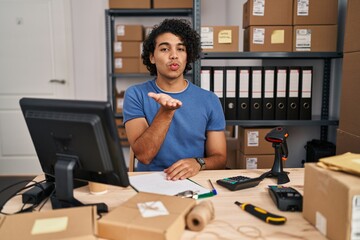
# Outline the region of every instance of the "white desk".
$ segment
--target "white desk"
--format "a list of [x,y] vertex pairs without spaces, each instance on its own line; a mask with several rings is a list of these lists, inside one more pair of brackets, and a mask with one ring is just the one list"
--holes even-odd
[[[216,184],[216,180],[221,178],[242,175],[253,177],[257,177],[266,170],[219,170],[215,171],[203,171],[191,179],[210,189],[208,179],[211,179],[219,195],[205,199],[212,201],[215,209],[215,220],[206,226],[202,232],[194,232],[186,230],[183,235],[182,239],[267,239],[315,239],[317,240],[326,239],[323,235],[318,232],[315,227],[305,220],[300,212],[283,212],[277,209],[270,196],[267,189],[269,185],[276,185],[276,179],[272,178],[264,179],[257,187],[232,192]],[[75,197],[84,203],[90,203],[105,202],[108,206],[110,210],[114,208],[136,194],[136,192],[130,188],[122,188],[113,186],[109,186],[109,191],[103,195],[94,195],[90,194],[87,186],[75,190]],[[284,225],[278,226],[265,223],[244,211],[234,204],[235,201],[250,203],[275,214],[281,215],[286,217],[287,221]],[[303,193],[304,175],[304,168],[297,168],[295,169],[284,169],[289,172],[290,183],[284,185],[296,188],[301,193]],[[236,231],[239,226],[251,226],[260,231],[262,238],[248,237]],[[21,198],[16,198],[9,202],[4,208],[5,213],[18,210],[21,205]],[[50,202],[43,207],[43,211],[51,209]],[[135,172],[129,174],[143,174]],[[42,179],[40,175],[36,180]],[[221,238],[216,237],[216,235],[221,236]]]

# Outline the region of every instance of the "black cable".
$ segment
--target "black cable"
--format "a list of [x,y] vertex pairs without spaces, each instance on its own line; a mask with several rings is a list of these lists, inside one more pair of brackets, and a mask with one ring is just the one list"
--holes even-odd
[[41,210],[43,207],[47,202],[53,195],[55,192],[55,187],[48,197],[44,200],[43,204],[39,207],[38,211],[42,211]]

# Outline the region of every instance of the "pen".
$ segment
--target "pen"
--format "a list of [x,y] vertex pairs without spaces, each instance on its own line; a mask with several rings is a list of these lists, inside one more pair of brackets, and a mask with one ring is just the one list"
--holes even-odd
[[215,195],[217,195],[217,192],[215,188],[210,179],[208,180],[212,188],[212,193]]
[[234,203],[237,205],[245,211],[246,211],[256,217],[268,223],[276,225],[280,225],[285,223],[286,222],[286,218],[282,216],[277,215],[270,213],[265,210],[255,206],[251,204],[245,203],[241,203],[237,201]]

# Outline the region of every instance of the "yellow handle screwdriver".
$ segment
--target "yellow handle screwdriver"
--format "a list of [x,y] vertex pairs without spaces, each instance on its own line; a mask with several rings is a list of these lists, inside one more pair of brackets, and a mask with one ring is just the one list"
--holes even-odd
[[244,210],[262,220],[268,223],[276,225],[280,225],[285,223],[286,222],[286,218],[282,216],[277,215],[270,213],[265,210],[248,203],[241,203],[237,201],[234,203]]

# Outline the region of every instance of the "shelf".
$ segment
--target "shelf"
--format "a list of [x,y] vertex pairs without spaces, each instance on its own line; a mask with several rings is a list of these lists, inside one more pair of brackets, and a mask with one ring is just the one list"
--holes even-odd
[[106,10],[108,15],[116,17],[133,17],[137,16],[146,17],[177,16],[191,16],[193,12],[193,9],[108,9],[110,10]]
[[343,58],[343,52],[202,52],[201,58],[205,60],[208,59],[285,59],[283,58],[290,59],[315,59],[338,58]]
[[249,127],[268,126],[338,126],[339,121],[337,120],[226,120],[226,124],[229,125],[237,125],[245,127]]

